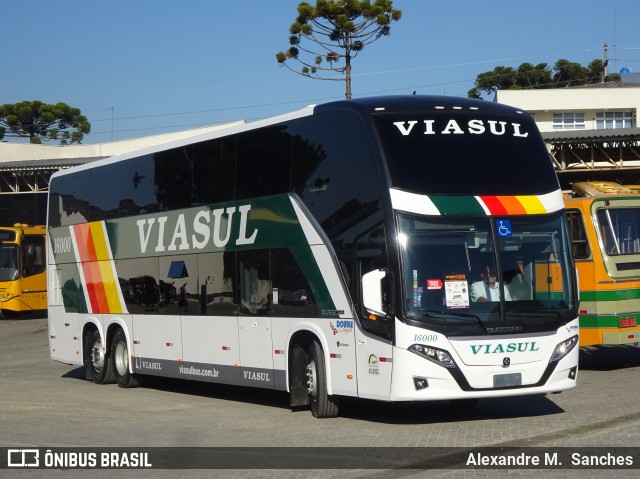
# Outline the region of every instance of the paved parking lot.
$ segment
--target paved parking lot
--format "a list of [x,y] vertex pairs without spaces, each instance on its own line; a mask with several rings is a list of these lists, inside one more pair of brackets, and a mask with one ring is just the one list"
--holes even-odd
[[[576,389],[559,394],[482,400],[474,411],[455,411],[447,403],[393,404],[351,399],[344,401],[339,419],[315,420],[307,410],[292,411],[288,406],[288,395],[280,392],[179,381],[151,381],[143,388],[124,390],[114,385],[97,386],[84,380],[82,369],[49,360],[46,318],[26,318],[17,320],[0,319],[0,447],[11,448],[45,447],[134,447],[187,447],[294,448],[298,447],[327,448],[326,468],[311,469],[153,470],[93,470],[90,475],[101,478],[140,477],[145,478],[182,477],[528,477],[637,477],[639,470],[485,470],[434,469],[430,470],[397,469],[392,471],[331,469],[345,447],[366,448],[349,450],[354,453],[372,448],[447,447],[515,447],[519,448],[582,447],[594,446],[612,448],[640,446],[638,431],[640,424],[640,348],[627,346],[581,350],[581,368]],[[4,470],[1,477],[86,477],[86,471],[42,470]],[[247,465],[252,463],[254,450],[247,450]],[[275,454],[296,450],[274,449]]]

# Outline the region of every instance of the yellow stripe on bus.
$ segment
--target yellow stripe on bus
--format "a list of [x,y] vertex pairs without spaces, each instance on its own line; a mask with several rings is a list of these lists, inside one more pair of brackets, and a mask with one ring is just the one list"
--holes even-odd
[[516,196],[516,197],[524,207],[528,214],[543,214],[547,213],[546,209],[540,200],[537,196],[532,196],[528,195],[526,196]]
[[91,231],[103,285],[110,313],[122,313],[123,311],[118,292],[118,284],[114,276],[109,253],[107,246],[103,222],[95,222],[90,224]]

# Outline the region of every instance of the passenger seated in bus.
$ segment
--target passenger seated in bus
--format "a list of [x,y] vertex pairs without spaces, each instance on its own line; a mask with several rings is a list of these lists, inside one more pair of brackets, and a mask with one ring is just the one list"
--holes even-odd
[[508,289],[512,301],[531,299],[531,293],[530,289],[525,282],[523,274],[518,265],[516,265],[513,269],[509,269],[503,272],[503,277],[505,285],[505,289]]
[[[497,275],[494,267],[486,264],[481,271],[481,281],[473,282],[470,292],[471,302],[479,302],[498,301],[500,300],[499,289],[499,284],[496,280]],[[512,301],[508,290],[505,286],[505,301]]]

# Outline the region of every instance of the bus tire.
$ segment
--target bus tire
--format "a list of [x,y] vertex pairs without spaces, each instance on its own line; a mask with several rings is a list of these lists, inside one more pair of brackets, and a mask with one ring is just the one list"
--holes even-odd
[[1,311],[5,318],[10,319],[14,319],[20,317],[20,311],[16,311],[12,310],[2,309]]
[[116,381],[109,358],[107,348],[105,353],[102,352],[102,339],[98,330],[88,330],[85,335],[85,351],[87,351],[85,360],[86,376],[88,379],[92,379],[95,384],[110,384]]
[[321,346],[316,339],[310,343],[309,360],[307,367],[307,378],[308,392],[310,400],[310,408],[314,417],[319,418],[330,418],[337,417],[338,413],[338,397],[328,395],[327,388],[327,378],[324,357],[324,353]]
[[139,386],[139,382],[138,377],[130,372],[130,355],[125,334],[123,330],[119,328],[115,334],[111,346],[110,362],[112,363],[112,368],[115,378],[115,380],[119,387],[126,388],[133,388]]

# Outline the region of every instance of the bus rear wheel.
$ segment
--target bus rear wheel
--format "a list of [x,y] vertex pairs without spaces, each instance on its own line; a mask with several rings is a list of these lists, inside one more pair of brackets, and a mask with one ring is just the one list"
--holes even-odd
[[88,331],[85,335],[85,350],[87,354],[85,359],[86,377],[93,380],[95,384],[108,384],[113,383],[115,379],[109,358],[105,350],[103,353],[103,344],[99,331],[97,329]]
[[309,361],[307,367],[307,380],[308,392],[310,399],[310,408],[314,417],[319,418],[330,418],[337,417],[339,410],[337,397],[328,395],[327,386],[327,377],[323,351],[321,345],[315,340],[311,342],[309,353]]
[[139,387],[139,382],[138,377],[130,372],[130,356],[125,333],[122,329],[118,329],[115,334],[112,342],[111,349],[110,359],[112,363],[112,367],[115,377],[115,379],[119,387],[128,388]]

